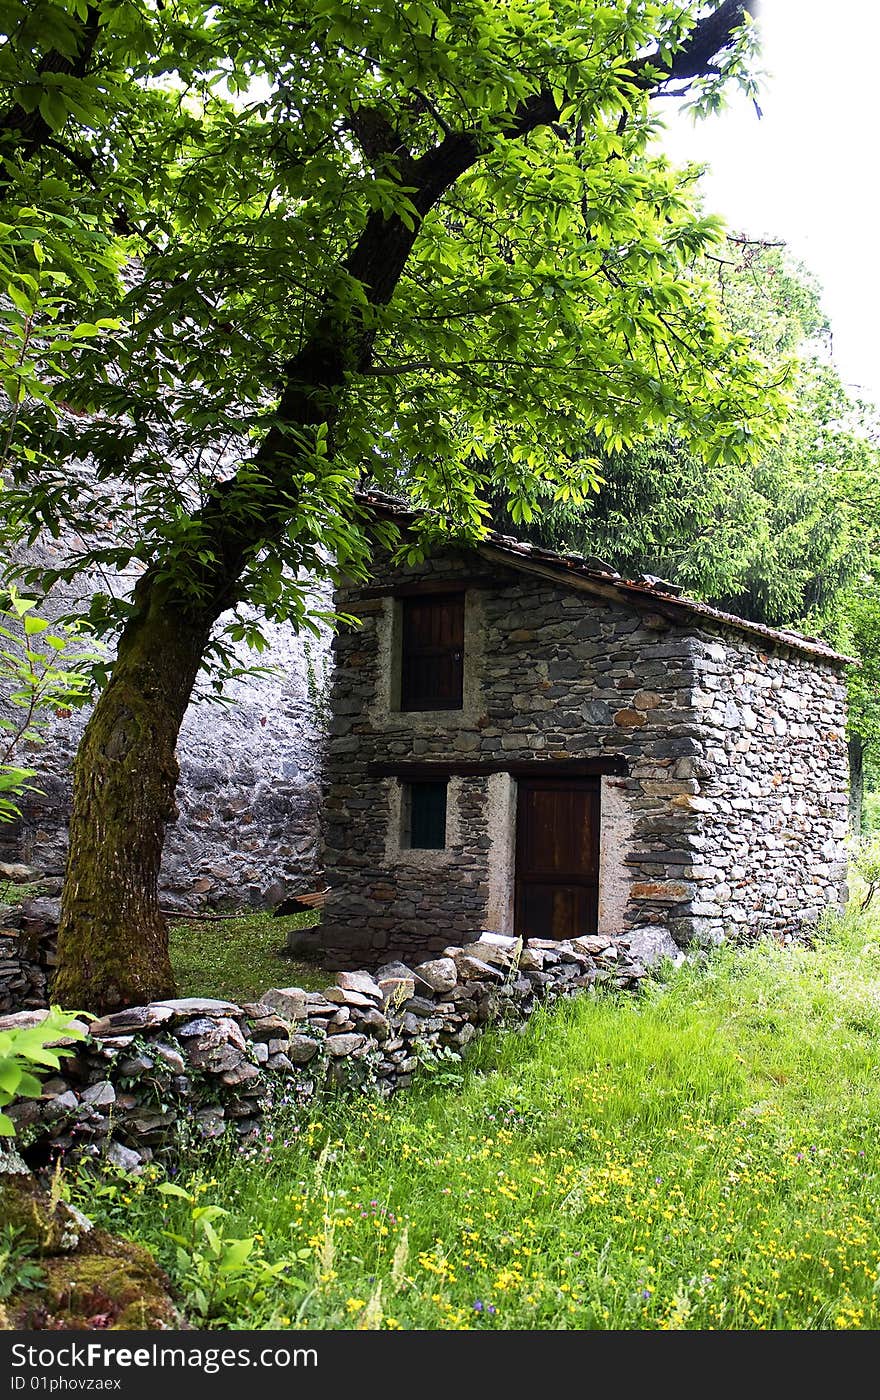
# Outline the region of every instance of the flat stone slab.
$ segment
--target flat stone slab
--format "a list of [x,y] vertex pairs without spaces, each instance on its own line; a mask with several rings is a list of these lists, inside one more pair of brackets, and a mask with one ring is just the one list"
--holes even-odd
[[381,966],[375,974],[375,980],[380,983],[384,980],[412,978],[414,974],[412,968],[397,959]]
[[[41,1024],[50,1013],[46,1008],[38,1008],[4,1015],[0,1017],[0,1031],[22,1030],[32,1028]],[[71,1028],[83,1032],[89,1032],[91,1023],[73,1018],[70,1022]],[[48,1043],[52,1045],[67,1045],[75,1043],[70,1037],[61,1036]]]
[[482,930],[479,937],[479,942],[495,946],[505,951],[512,952],[520,940],[516,936],[507,935],[487,930]]
[[376,1008],[372,1008],[362,1013],[359,1013],[356,1018],[357,1025],[378,1040],[385,1041],[391,1034],[391,1024],[385,1015]]
[[382,992],[380,986],[370,973],[363,971],[341,971],[336,976],[335,981],[338,988],[372,998],[377,1001],[382,1001]]
[[326,1041],[326,1049],[331,1056],[337,1058],[351,1054],[367,1045],[367,1038],[361,1034],[348,1033],[328,1037]]
[[254,1021],[263,1019],[274,1014],[269,1006],[262,1001],[254,1003],[243,1003],[243,1010],[248,1019]]
[[149,1004],[151,1008],[159,1007],[169,1009],[173,1015],[190,1017],[201,1016],[240,1016],[244,1014],[241,1007],[231,1002],[208,998],[191,997],[187,998],[165,1000]]
[[0,1032],[30,1028],[41,1024],[48,1014],[48,1010],[29,1010],[0,1016]]
[[90,1086],[83,1091],[81,1095],[82,1102],[97,1107],[107,1107],[116,1102],[116,1094],[114,1086],[108,1081],[101,1081]]
[[445,957],[427,961],[418,965],[415,970],[416,975],[433,990],[441,994],[451,990],[457,984],[458,976],[455,963],[452,958]]
[[545,956],[543,951],[529,946],[523,948],[519,962],[519,967],[521,971],[539,971],[543,969]]
[[67,1090],[62,1093],[54,1096],[48,1100],[45,1112],[47,1116],[57,1116],[64,1113],[76,1111],[80,1101],[73,1090]]
[[379,984],[382,990],[383,1002],[386,1008],[390,1004],[398,1004],[414,994],[416,989],[416,977],[411,973],[406,976],[390,976],[380,978]]
[[261,996],[261,1002],[288,1021],[305,1019],[308,1013],[307,1008],[308,1004],[307,995],[301,987],[271,988]]
[[319,1042],[307,1036],[298,1034],[291,1037],[286,1049],[289,1059],[295,1064],[305,1064],[312,1060],[319,1051]]
[[[47,1009],[36,1009],[0,1016],[0,1031],[5,1031],[21,1029],[29,1029],[39,1025],[45,1020],[49,1013]],[[46,1043],[51,1047],[76,1045],[78,1042],[69,1036],[60,1035]],[[90,1033],[91,1024],[77,1019],[71,1019],[70,1024],[71,1029],[86,1034]]]
[[224,1075],[228,1073],[236,1072],[245,1064],[250,1063],[242,1052],[238,1048],[228,1044],[224,1044],[202,1052],[194,1052],[188,1057],[190,1065],[195,1068],[209,1071],[214,1074]]
[[290,1023],[276,1013],[272,1012],[257,1021],[252,1022],[249,1029],[250,1040],[257,1043],[265,1041],[289,1034]]
[[498,968],[491,965],[479,958],[468,953],[460,953],[455,962],[460,979],[465,980],[479,980],[502,981],[503,977]]
[[183,1023],[175,1028],[175,1032],[178,1037],[183,1039],[213,1034],[216,1028],[214,1020],[206,1017],[196,1017]]
[[22,916],[26,924],[35,923],[51,928],[56,928],[60,918],[60,899],[48,897],[36,897],[25,901],[20,907]]
[[156,1003],[144,1006],[134,1007],[118,1012],[109,1014],[91,1023],[90,1034],[96,1038],[110,1037],[160,1026],[172,1020],[175,1013],[169,1006]]
[[[199,1017],[187,1022],[176,1028],[176,1035],[181,1039],[192,1039],[199,1050],[203,1050],[222,1044],[231,1043],[243,1052],[246,1048],[246,1042],[237,1021],[226,1017],[209,1018]],[[193,1047],[187,1046],[188,1051]]]
[[612,938],[599,935],[582,935],[571,940],[572,946],[577,950],[595,956],[603,952],[612,945]]
[[481,935],[476,941],[465,944],[446,947],[441,955],[445,958],[451,958],[456,962],[462,953],[475,957],[494,966],[509,968],[519,940],[505,935],[491,933]]
[[0,862],[0,879],[16,882],[28,882],[34,880],[37,876],[37,872],[31,867],[21,863],[14,863]]
[[404,1013],[408,1012],[422,1018],[436,1016],[438,1009],[436,1002],[428,998],[420,996],[413,996],[403,1003],[402,1009]]
[[363,1008],[377,1005],[374,997],[365,995],[352,989],[343,988],[338,985],[327,988],[326,995],[327,1000],[335,1004]]
[[221,1074],[222,1082],[228,1087],[234,1087],[260,1079],[261,1073],[258,1066],[248,1061],[244,1062]]
[[154,1042],[151,1047],[152,1053],[171,1071],[178,1074],[184,1073],[186,1066],[182,1055],[174,1047]]
[[677,967],[684,961],[685,955],[672,938],[668,931],[660,926],[645,926],[631,930],[628,935],[629,953],[630,957],[647,967],[656,963],[668,956]]
[[142,1168],[143,1160],[140,1153],[125,1146],[117,1141],[109,1143],[106,1154],[108,1160],[114,1165],[124,1171],[131,1173],[139,1172]]

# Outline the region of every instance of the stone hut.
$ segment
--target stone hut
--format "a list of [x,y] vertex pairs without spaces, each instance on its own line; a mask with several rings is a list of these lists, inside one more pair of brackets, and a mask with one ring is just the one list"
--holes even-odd
[[[342,588],[336,607],[361,619],[336,637],[325,776],[324,863],[329,889],[322,937],[328,966],[356,966],[423,957],[486,930],[560,940],[581,933],[642,935],[682,945],[796,935],[846,899],[847,759],[845,739],[845,667],[849,661],[818,640],[750,622],[686,597],[659,579],[626,580],[598,560],[554,553],[494,533],[474,548],[443,548],[416,565],[401,566],[380,554],[370,584]],[[389,498],[372,496],[372,508],[406,527],[414,518]]]

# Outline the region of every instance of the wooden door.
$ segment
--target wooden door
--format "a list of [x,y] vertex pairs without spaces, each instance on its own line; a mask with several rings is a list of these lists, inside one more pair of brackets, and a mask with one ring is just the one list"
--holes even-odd
[[516,861],[515,926],[517,936],[561,939],[597,932],[599,869],[599,779],[548,778],[522,779],[518,786]]

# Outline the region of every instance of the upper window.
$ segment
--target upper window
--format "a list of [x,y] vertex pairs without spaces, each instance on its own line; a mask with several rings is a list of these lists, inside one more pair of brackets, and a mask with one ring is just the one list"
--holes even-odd
[[402,628],[401,711],[456,710],[463,706],[464,593],[417,595],[402,599]]

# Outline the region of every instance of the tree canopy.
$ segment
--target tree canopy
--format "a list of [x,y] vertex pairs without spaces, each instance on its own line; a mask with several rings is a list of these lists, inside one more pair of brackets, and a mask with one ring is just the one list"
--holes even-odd
[[[546,508],[523,526],[533,538],[604,557],[624,574],[652,572],[717,605],[763,623],[820,629],[832,640],[839,640],[838,604],[845,589],[863,574],[870,553],[864,509],[879,473],[867,409],[849,398],[827,354],[828,327],[814,279],[780,246],[731,235],[727,248],[705,255],[704,268],[720,285],[725,322],[791,378],[791,399],[779,437],[765,445],[758,460],[708,462],[670,429],[623,451],[603,452],[600,445],[602,488],[579,505],[554,503],[546,491]],[[495,517],[515,524],[499,500]]]
[[[17,406],[6,506],[25,530],[74,528],[84,543],[72,565],[160,566],[198,595],[234,537],[243,558],[229,601],[302,615],[286,569],[314,564],[319,542],[350,565],[362,549],[350,509],[353,485],[407,481],[416,498],[476,527],[488,485],[500,487],[520,514],[546,486],[560,499],[579,499],[597,481],[596,441],[615,451],[669,424],[708,461],[742,461],[772,429],[781,387],[740,335],[730,333],[695,259],[719,238],[719,223],[695,209],[690,182],[651,149],[650,91],[693,80],[696,99],[711,106],[723,81],[747,78],[751,28],[741,6],[723,3],[699,45],[701,5],[544,3],[342,4],[324,0],[268,10],[262,4],[30,4],[9,28],[0,75],[8,100],[0,128],[11,229],[7,230],[8,342],[17,351],[4,380]],[[108,507],[106,480],[137,485]],[[70,494],[72,462],[95,463]],[[311,385],[321,355],[333,361],[324,385]],[[289,464],[272,481],[265,462],[280,454]],[[308,423],[292,401],[309,396]]]

